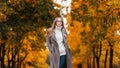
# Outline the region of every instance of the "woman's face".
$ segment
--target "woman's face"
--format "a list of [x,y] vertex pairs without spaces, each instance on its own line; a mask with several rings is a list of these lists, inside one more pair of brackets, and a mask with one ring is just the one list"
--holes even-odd
[[62,19],[60,18],[58,18],[56,22],[56,26],[62,26]]

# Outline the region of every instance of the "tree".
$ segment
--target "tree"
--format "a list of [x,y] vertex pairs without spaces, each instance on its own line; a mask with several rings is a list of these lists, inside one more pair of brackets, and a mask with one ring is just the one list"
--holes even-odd
[[[52,20],[57,16],[59,16],[59,10],[55,10],[53,4],[54,4],[52,0],[17,0],[3,0],[1,1],[0,2],[0,37],[0,41],[1,39],[0,46],[0,64],[1,68],[6,68],[4,67],[11,68],[21,68],[21,66],[25,67],[26,65],[36,67],[40,67],[38,62],[37,59],[33,61],[31,61],[35,58],[31,58],[30,60],[32,60],[28,62],[25,60],[30,57],[26,57],[31,54],[32,51],[32,56],[37,51],[39,55],[42,54],[38,52],[42,51],[43,49],[45,50],[44,44],[45,40],[44,35],[44,28],[49,28],[47,27],[51,26]],[[41,58],[42,57],[38,58],[41,59],[45,58],[45,56]],[[44,51],[41,53],[46,53]],[[27,40],[27,42],[24,41]],[[5,58],[6,57],[8,58]]]
[[[92,60],[93,64],[92,67],[94,68],[96,67],[95,64],[95,60],[96,58],[97,67],[98,68],[103,68],[99,64],[101,61],[100,57],[101,57],[105,56],[105,55],[102,54],[104,51],[104,48],[107,49],[107,50],[105,50],[106,52],[106,57],[108,56],[107,54],[108,50],[110,51],[110,52],[109,67],[113,67],[113,60],[114,50],[114,46],[113,46],[116,42],[117,40],[118,42],[118,35],[115,34],[116,29],[119,29],[113,26],[116,26],[119,22],[120,18],[119,17],[120,8],[118,6],[120,5],[118,0],[105,1],[99,0],[83,0],[85,1],[77,0],[79,1],[73,0],[71,9],[72,8],[71,12],[70,16],[71,14],[72,19],[70,23],[70,24],[73,23],[71,24],[75,23],[72,21],[79,21],[79,23],[82,23],[83,27],[79,28],[84,30],[83,31],[79,31],[81,37],[79,42],[76,42],[77,45],[77,43],[86,45],[86,47],[89,47],[89,51],[86,52],[89,52],[90,56],[88,57],[92,56],[93,58],[93,62]],[[109,45],[104,45],[103,42],[105,40],[110,41],[106,43]],[[110,48],[110,50],[109,49],[109,48],[105,48],[107,47],[111,47]],[[88,29],[86,29],[86,28],[87,25],[87,28],[90,28]],[[105,63],[107,62],[106,60]],[[75,35],[74,33],[73,35]],[[109,38],[108,36],[109,34]]]

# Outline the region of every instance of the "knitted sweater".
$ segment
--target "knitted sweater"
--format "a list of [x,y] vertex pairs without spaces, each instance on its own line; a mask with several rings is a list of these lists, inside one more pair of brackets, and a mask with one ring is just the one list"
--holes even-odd
[[56,26],[55,29],[55,34],[56,40],[58,44],[59,48],[60,56],[63,55],[67,54],[66,53],[63,41],[63,38],[61,30],[62,27],[60,27]]

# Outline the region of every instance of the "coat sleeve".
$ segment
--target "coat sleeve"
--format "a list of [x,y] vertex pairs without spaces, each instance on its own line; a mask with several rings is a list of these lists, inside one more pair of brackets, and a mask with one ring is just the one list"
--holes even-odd
[[46,45],[50,52],[51,54],[52,50],[50,37],[47,37],[46,40]]
[[68,34],[66,30],[66,29],[64,29],[62,30],[65,37],[66,39]]

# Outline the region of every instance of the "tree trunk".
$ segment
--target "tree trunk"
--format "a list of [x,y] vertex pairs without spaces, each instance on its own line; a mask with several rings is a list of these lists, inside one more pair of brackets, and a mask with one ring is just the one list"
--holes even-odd
[[87,60],[87,68],[91,68],[91,58]]
[[106,51],[105,60],[104,64],[104,68],[108,68],[106,66],[107,62],[108,52],[108,48]]
[[87,68],[90,68],[89,61],[89,59],[87,59]]
[[93,55],[93,68],[95,68],[95,57]]
[[80,68],[82,68],[82,64],[80,62],[77,67]]
[[18,53],[17,57],[18,55],[17,62],[17,68],[21,68],[20,64],[21,66],[20,57]]
[[100,40],[100,45],[95,45],[93,48],[93,54],[96,60],[97,66],[97,68],[100,68],[99,61],[101,56],[102,48],[102,44]]
[[11,62],[10,55],[9,56],[10,51],[10,48],[9,48],[7,53],[8,63],[8,67],[6,68],[11,68],[11,64],[10,66]]
[[1,68],[5,68],[4,64],[5,62],[4,63],[5,53],[5,43],[1,44],[1,54],[2,52],[1,57]]
[[20,64],[20,68],[22,67],[22,62],[18,63]]
[[90,68],[91,68],[91,57],[89,62]]
[[11,60],[12,64],[12,68],[15,68],[15,58],[16,54],[15,56],[15,50],[13,48],[12,53],[12,62]]
[[10,68],[10,60],[8,60],[8,67],[6,68]]
[[110,53],[109,64],[109,68],[113,68],[113,55],[114,49],[113,51],[113,46],[110,41],[108,41],[110,48]]
[[99,59],[100,58],[96,57],[97,68],[101,67],[99,65]]
[[108,68],[113,68],[113,53],[114,51],[112,45],[110,48],[110,64],[109,62],[110,66],[109,64],[110,67]]
[[13,57],[12,62],[12,68],[15,68],[15,61]]
[[1,67],[1,55],[2,51],[1,50],[2,50],[1,45],[0,43],[0,65]]

